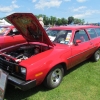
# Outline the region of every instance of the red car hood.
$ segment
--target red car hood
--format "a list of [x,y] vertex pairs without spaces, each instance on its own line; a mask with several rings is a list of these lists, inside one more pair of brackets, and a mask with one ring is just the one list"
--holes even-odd
[[36,17],[31,13],[16,13],[12,14],[8,16],[7,15],[7,19],[19,30],[17,31],[21,31],[20,32],[28,42],[41,42],[51,46],[53,46],[53,44],[50,40],[48,36],[43,28],[40,24]]

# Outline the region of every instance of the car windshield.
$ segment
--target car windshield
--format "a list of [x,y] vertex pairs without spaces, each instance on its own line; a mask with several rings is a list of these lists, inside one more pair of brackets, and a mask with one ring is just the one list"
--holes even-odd
[[8,27],[0,27],[0,36],[2,36],[10,29]]
[[70,40],[72,33],[72,31],[70,30],[47,30],[46,32],[48,35],[51,41],[53,42],[65,44],[68,44]]

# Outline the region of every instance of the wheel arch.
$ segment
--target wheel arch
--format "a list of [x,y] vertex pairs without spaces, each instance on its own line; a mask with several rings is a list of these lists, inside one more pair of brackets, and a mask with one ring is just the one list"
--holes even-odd
[[[45,77],[43,81],[43,85],[48,88],[51,89],[55,88],[55,87],[59,86],[65,73],[67,69],[66,65],[63,61],[62,63],[57,64],[52,67],[48,72]],[[51,82],[48,81],[51,81],[47,79],[50,78],[51,80],[50,76],[51,72],[55,70],[56,68],[60,68],[61,71],[62,69],[62,77],[59,83],[57,84],[56,85],[56,86],[51,85]]]
[[50,68],[45,76],[44,80],[42,81],[44,81],[47,76],[51,70],[52,70],[59,65],[61,65],[64,70],[64,74],[65,74],[67,70],[67,66],[65,62],[60,62],[62,63],[59,63],[55,65],[52,67],[50,67]]

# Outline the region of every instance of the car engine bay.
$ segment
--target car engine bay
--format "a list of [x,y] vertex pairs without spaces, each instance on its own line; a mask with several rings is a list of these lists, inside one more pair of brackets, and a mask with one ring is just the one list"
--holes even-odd
[[20,61],[25,60],[32,56],[40,53],[45,51],[49,49],[49,47],[47,46],[36,45],[32,45],[28,44],[30,45],[25,45],[21,46],[16,49],[16,48],[13,50],[7,50],[9,51],[2,53],[7,56],[5,57],[7,60],[13,58],[15,59],[15,62],[22,62]]

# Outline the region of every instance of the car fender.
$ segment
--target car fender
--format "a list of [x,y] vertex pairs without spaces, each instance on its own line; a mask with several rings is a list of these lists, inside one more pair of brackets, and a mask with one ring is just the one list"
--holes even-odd
[[[60,64],[64,63],[67,67],[65,60],[64,62],[64,59],[60,58],[56,60],[53,58],[53,59],[45,61],[45,59],[41,60],[43,61],[38,61],[37,63],[29,64],[31,65],[27,67],[29,68],[25,67],[29,70],[27,70],[27,76],[26,74],[27,77],[25,78],[29,80],[30,78],[30,80],[35,78],[36,79],[41,79],[39,78],[44,79],[48,72],[53,68],[59,64]],[[24,66],[22,64],[19,65]],[[41,75],[39,75],[40,73]],[[41,74],[41,73],[42,73],[43,74]]]

